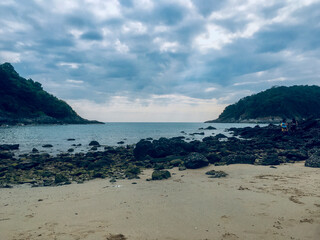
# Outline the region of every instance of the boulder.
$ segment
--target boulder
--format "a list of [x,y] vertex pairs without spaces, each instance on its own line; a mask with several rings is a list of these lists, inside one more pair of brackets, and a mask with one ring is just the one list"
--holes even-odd
[[38,153],[40,151],[38,149],[34,148],[32,149],[32,153]]
[[4,144],[0,145],[0,150],[18,150],[19,148],[19,144]]
[[248,154],[232,154],[223,158],[222,161],[229,165],[230,164],[253,164],[255,161],[256,157],[254,155]]
[[100,143],[97,141],[91,141],[89,144],[89,146],[100,146]]
[[208,153],[206,156],[207,160],[208,158],[209,163],[213,164],[220,161],[221,160],[221,156],[219,154],[213,153]]
[[13,157],[14,155],[14,154],[8,151],[0,151],[0,159],[9,159]]
[[189,169],[194,169],[204,167],[208,165],[209,163],[208,159],[203,155],[199,153],[195,152],[192,152],[184,159],[185,167]]
[[204,130],[216,130],[216,128],[212,126],[208,126],[207,128],[204,128]]
[[167,179],[171,177],[171,175],[169,171],[165,170],[155,170],[152,174],[152,180],[158,180]]
[[310,156],[310,158],[305,161],[305,166],[307,167],[320,168],[320,150],[317,150],[315,153]]
[[50,148],[54,146],[50,144],[49,144],[45,144],[41,146],[44,148]]
[[262,158],[258,163],[260,165],[279,165],[280,163],[279,158],[277,154],[268,154]]

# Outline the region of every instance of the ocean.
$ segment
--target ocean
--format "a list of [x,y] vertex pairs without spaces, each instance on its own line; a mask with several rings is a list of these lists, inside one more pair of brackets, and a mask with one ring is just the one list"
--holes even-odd
[[[125,145],[137,143],[139,140],[147,138],[158,139],[161,137],[171,138],[170,137],[184,136],[188,140],[200,140],[204,137],[209,136],[213,136],[220,133],[230,136],[226,129],[233,127],[244,127],[248,126],[253,127],[257,124],[233,123],[191,123],[163,122],[159,123],[153,122],[141,123],[127,122],[129,123],[119,122],[112,123],[85,125],[48,125],[26,126],[16,126],[0,127],[0,144],[20,144],[19,153],[29,153],[33,148],[37,148],[41,152],[46,152],[52,154],[56,154],[61,152],[65,152],[70,148],[74,148],[75,152],[87,151],[91,148],[87,145],[93,140],[98,141],[101,145],[116,146],[120,146],[118,142],[123,141]],[[217,130],[199,130],[199,128],[205,128],[212,125]],[[42,148],[43,144],[52,144],[53,148]],[[191,135],[189,134],[203,132],[205,135]],[[72,144],[81,144],[81,146],[76,147]],[[66,141],[71,138],[76,141]]]

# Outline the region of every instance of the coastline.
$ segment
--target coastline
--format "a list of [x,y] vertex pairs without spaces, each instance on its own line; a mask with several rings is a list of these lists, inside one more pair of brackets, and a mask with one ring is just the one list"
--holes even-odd
[[[111,183],[106,179],[98,179],[80,184],[73,184],[66,186],[34,188],[22,186],[11,189],[0,189],[0,238],[9,240],[36,239],[113,239],[121,234],[126,238],[117,238],[131,240],[146,239],[150,240],[159,239],[230,239],[318,239],[320,222],[319,188],[320,176],[318,169],[304,167],[304,162],[290,164],[286,164],[273,168],[266,166],[259,166],[238,164],[227,166],[210,166],[194,170],[188,169],[182,172],[175,168],[170,170],[172,178],[162,181],[144,181],[151,176],[151,169],[142,171],[141,179],[127,180],[120,180],[116,183]],[[211,179],[204,173],[212,169],[228,172],[228,177],[221,179]]]

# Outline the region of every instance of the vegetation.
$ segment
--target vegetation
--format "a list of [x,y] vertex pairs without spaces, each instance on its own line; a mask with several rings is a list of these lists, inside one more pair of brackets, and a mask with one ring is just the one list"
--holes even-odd
[[227,106],[218,119],[212,121],[215,122],[244,122],[247,120],[253,119],[263,121],[267,121],[278,120],[284,118],[289,119],[293,118],[300,119],[304,119],[312,117],[315,118],[320,118],[320,86],[293,86],[289,87],[281,86],[279,87],[273,87],[265,91],[240,99],[237,103]]
[[77,115],[77,114],[67,103],[44,91],[40,83],[36,82],[31,79],[26,80],[26,79],[19,76],[10,63],[3,63],[0,67],[0,123],[76,123],[89,123],[89,121],[84,119]]

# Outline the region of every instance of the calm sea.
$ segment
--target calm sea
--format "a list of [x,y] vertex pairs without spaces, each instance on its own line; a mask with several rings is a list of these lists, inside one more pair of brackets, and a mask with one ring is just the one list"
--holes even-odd
[[[131,123],[111,123],[92,125],[52,125],[30,126],[18,126],[0,127],[0,144],[20,144],[20,153],[29,152],[35,147],[40,151],[54,154],[67,151],[70,148],[74,148],[75,152],[86,151],[89,149],[88,143],[93,140],[97,141],[102,145],[119,146],[118,142],[123,141],[124,145],[137,143],[140,139],[149,138],[158,139],[161,137],[169,137],[184,136],[188,139],[192,140],[214,135],[220,133],[230,136],[226,131],[227,128],[234,127],[242,127],[249,126],[253,127],[257,124],[240,124],[218,123],[162,123]],[[217,130],[199,130],[199,128],[205,128],[212,125]],[[50,144],[54,146],[50,149],[46,149],[41,146],[45,144]],[[206,135],[196,135],[192,136],[189,134],[203,131]],[[75,147],[71,144],[81,144],[81,147]],[[70,138],[76,139],[74,141],[66,141]]]

